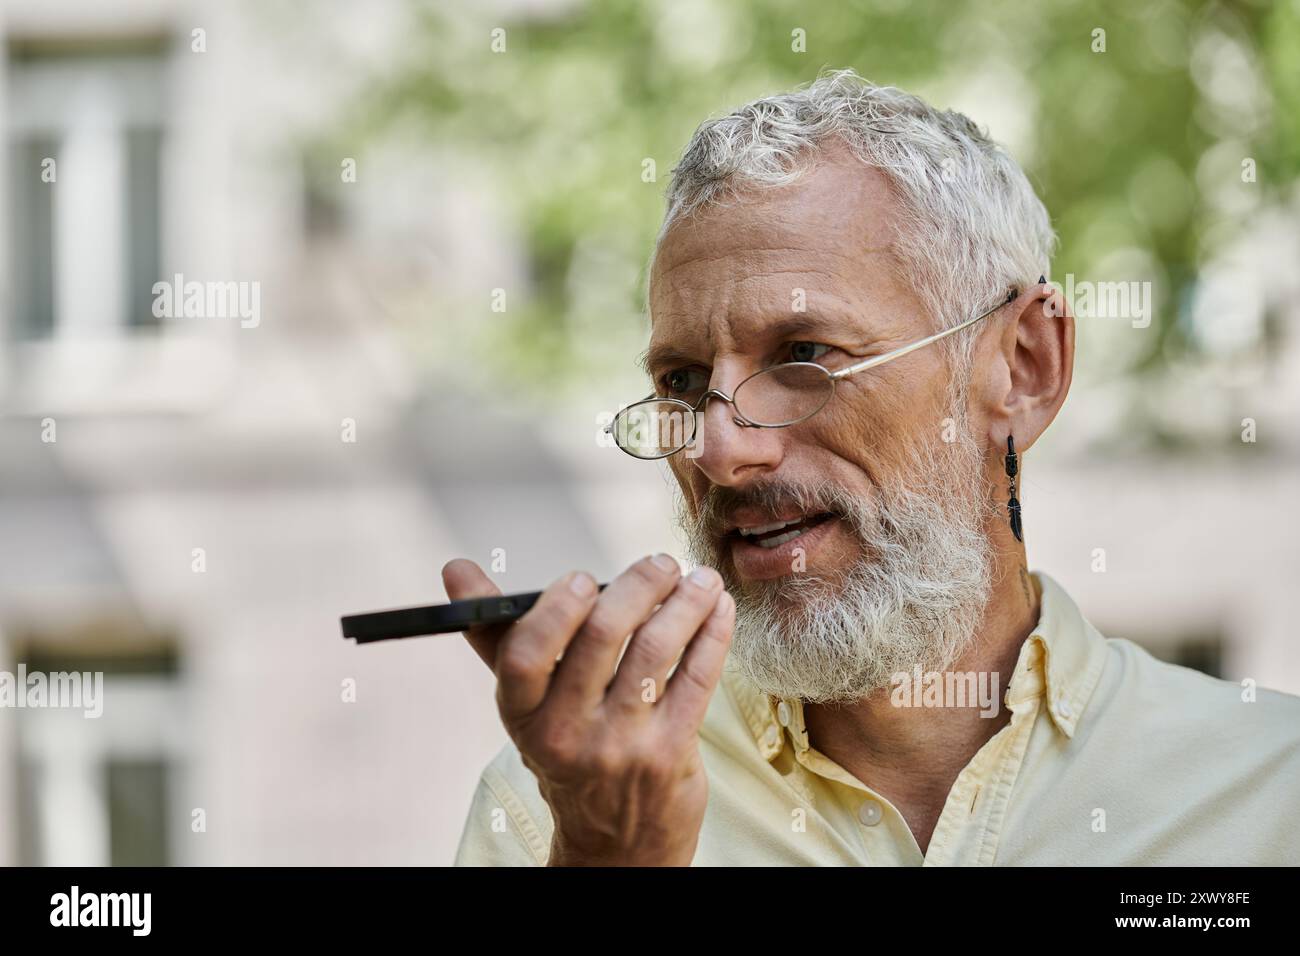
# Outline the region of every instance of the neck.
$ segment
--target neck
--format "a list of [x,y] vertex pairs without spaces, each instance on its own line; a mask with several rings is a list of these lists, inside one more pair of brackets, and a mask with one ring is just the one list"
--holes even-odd
[[1018,659],[1020,648],[1039,620],[1040,600],[1026,567],[1024,547],[1008,533],[998,547],[1005,548],[994,570],[994,581],[976,639],[952,667],[952,671],[981,675],[981,684],[995,689],[996,715],[978,706],[896,707],[890,687],[849,705],[804,705],[805,721],[811,745],[897,806],[924,853],[954,781],[978,750],[1010,721],[1002,699]]

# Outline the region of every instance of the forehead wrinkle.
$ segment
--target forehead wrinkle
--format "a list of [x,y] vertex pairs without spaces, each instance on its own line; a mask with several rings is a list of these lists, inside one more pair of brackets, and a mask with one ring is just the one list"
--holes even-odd
[[[751,311],[735,300],[739,291],[752,298],[755,285],[785,283],[776,311],[787,313],[787,292],[804,287],[813,299],[823,295],[843,305],[854,329],[861,328],[861,320],[871,315],[891,324],[897,317],[881,308],[897,291],[891,288],[898,275],[892,222],[841,222],[831,210],[812,219],[797,212],[789,223],[779,202],[757,224],[743,215],[730,219],[725,206],[704,217],[678,221],[663,237],[655,256],[648,299],[651,328],[662,330],[665,322],[684,321],[683,332],[698,331],[704,324],[710,349],[717,347],[714,331],[733,341],[743,338]],[[809,232],[821,220],[836,233],[849,232],[849,242],[836,242],[825,227]],[[882,256],[884,269],[879,286],[861,273],[880,269]]]
[[[776,264],[753,263],[749,270],[729,270],[724,280],[708,276],[687,275],[668,278],[671,274],[692,266],[701,266],[739,256],[743,261],[758,258],[749,250],[739,250],[735,253],[683,259],[651,279],[653,284],[649,298],[651,327],[660,326],[655,314],[668,318],[683,313],[689,318],[689,311],[674,307],[672,300],[721,297],[729,303],[735,290],[757,283],[778,281],[784,275],[791,295],[795,288],[803,288],[814,297],[823,296],[837,300],[847,306],[846,316],[858,316],[866,313],[877,297],[875,288],[857,286],[850,277],[864,265],[860,257],[824,250],[792,250],[797,251],[816,251],[822,263],[792,263],[790,268],[772,268]],[[859,250],[870,255],[884,254],[890,260],[889,275],[894,276],[892,249],[887,245]],[[826,257],[846,262],[852,267],[845,271],[828,271]],[[735,322],[728,307],[726,321],[728,334],[734,339],[736,335]],[[865,291],[869,297],[859,309],[851,306],[851,300]],[[767,251],[792,251],[791,247],[772,248]],[[786,295],[780,296],[784,307]],[[655,309],[656,300],[662,304]]]
[[[728,273],[725,278],[708,281],[693,277],[672,284],[669,289],[659,289],[656,296],[652,291],[650,315],[651,325],[655,324],[656,313],[667,318],[680,314],[691,316],[692,310],[682,300],[721,298],[729,305],[737,288],[743,289],[756,283],[775,280],[782,276],[789,277],[785,288],[790,294],[796,289],[801,289],[815,297],[824,297],[846,305],[845,314],[856,314],[859,310],[849,305],[855,293],[863,291],[853,287],[848,276],[840,272],[828,271],[824,268],[795,267],[788,269],[758,269],[747,271],[742,275]],[[783,311],[787,295],[784,290],[781,295],[764,297],[781,300],[782,306],[778,311]],[[660,308],[654,309],[655,298],[663,302]],[[821,279],[821,283],[810,283],[808,279]],[[693,265],[694,261],[680,265]],[[855,268],[860,268],[860,263],[855,263]],[[873,292],[868,286],[865,291]]]
[[[811,309],[806,312],[796,313],[752,313],[753,323],[745,327],[743,337],[747,339],[760,338],[773,340],[790,336],[798,333],[806,335],[847,337],[853,338],[866,332],[855,319],[855,314],[848,312]],[[733,338],[738,338],[735,327],[737,323],[733,322],[731,331]]]
[[[657,310],[663,321],[651,324],[662,329],[664,320],[682,319],[693,328],[704,325],[710,330],[721,323],[729,339],[734,340],[768,332],[771,327],[786,325],[792,332],[803,326],[839,332],[868,333],[877,338],[883,330],[871,326],[883,325],[888,329],[900,326],[904,314],[889,306],[900,298],[895,290],[881,286],[868,286],[862,289],[844,288],[847,283],[835,281],[815,285],[802,280],[813,276],[842,281],[842,276],[833,272],[812,271],[794,274],[800,281],[789,285],[788,289],[804,288],[807,297],[804,310],[795,312],[788,303],[786,293],[754,296],[748,289],[736,302],[735,290],[739,287],[786,273],[755,273],[740,279],[727,278],[718,308],[693,310],[688,306],[694,292],[701,292],[705,298],[719,291],[719,284],[677,286],[685,294],[674,296],[667,292],[659,298],[668,300]],[[744,301],[746,296],[758,299],[751,304]]]
[[[841,252],[834,248],[783,244],[763,245],[747,245],[717,254],[687,254],[666,267],[661,265],[662,259],[657,258],[655,272],[658,276],[652,276],[652,280],[664,281],[680,269],[723,261],[738,257],[748,261],[770,255],[806,254],[819,258],[829,257],[850,262],[855,270],[861,267],[860,257],[884,256],[893,258],[895,254],[894,242],[888,240],[882,245],[864,245],[852,247],[849,251]],[[813,268],[795,268],[788,270],[760,270],[754,274],[779,274],[784,271],[832,275]]]

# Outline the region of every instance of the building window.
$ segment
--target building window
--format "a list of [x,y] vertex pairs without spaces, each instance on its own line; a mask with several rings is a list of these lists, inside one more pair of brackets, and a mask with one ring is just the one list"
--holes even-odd
[[82,337],[157,326],[152,310],[152,285],[161,278],[161,160],[164,143],[164,56],[161,43],[151,41],[110,47],[29,43],[14,39],[8,49],[6,129],[10,219],[9,266],[15,296],[11,335],[26,339]]
[[183,696],[173,653],[168,648],[94,655],[50,650],[54,643],[36,641],[14,657],[31,674],[103,672],[102,714],[89,719],[78,709],[33,708],[17,709],[18,763],[19,863],[40,866],[159,866],[177,864],[176,843],[190,822],[179,792],[179,778],[185,752]]

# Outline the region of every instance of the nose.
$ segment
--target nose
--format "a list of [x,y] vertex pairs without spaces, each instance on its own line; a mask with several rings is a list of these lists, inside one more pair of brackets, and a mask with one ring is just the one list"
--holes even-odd
[[737,486],[751,481],[757,476],[776,469],[780,464],[783,452],[782,429],[759,428],[745,424],[739,417],[727,391],[712,386],[702,399],[704,406],[697,420],[697,435],[688,460],[714,485]]

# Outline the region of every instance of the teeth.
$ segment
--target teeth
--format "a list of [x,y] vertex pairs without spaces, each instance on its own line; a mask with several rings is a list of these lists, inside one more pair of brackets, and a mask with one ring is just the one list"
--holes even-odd
[[801,517],[787,521],[780,521],[765,525],[739,529],[741,536],[749,536],[768,533],[785,527],[803,520]]
[[798,529],[774,537],[756,542],[760,547],[769,549],[774,548],[788,541],[793,540],[802,535],[808,529]]

